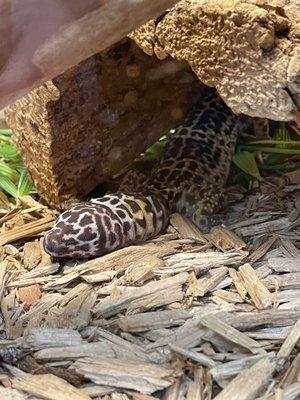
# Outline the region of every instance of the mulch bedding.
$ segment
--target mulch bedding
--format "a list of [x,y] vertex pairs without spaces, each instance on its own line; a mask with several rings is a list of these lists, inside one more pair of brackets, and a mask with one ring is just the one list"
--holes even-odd
[[255,193],[245,193],[237,187],[228,188],[229,198],[227,208],[230,224],[226,227],[216,227],[208,234],[204,234],[182,216],[174,213],[166,233],[151,241],[126,248],[93,260],[82,262],[53,262],[44,251],[42,244],[44,233],[53,223],[57,213],[29,196],[22,197],[17,208],[6,201],[1,202],[0,254],[1,258],[0,281],[1,314],[0,325],[0,399],[40,399],[79,400],[98,399],[125,400],[184,399],[188,400],[279,399],[292,400],[300,397],[300,357],[298,353],[300,332],[300,182],[269,177]]

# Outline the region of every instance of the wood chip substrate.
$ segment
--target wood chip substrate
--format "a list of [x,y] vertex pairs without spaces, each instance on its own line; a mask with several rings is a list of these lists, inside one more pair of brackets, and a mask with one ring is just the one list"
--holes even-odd
[[20,199],[19,207],[12,207],[8,201],[1,199],[0,218],[2,226],[0,230],[0,297],[1,301],[0,340],[0,399],[88,400],[93,399],[118,400],[211,400],[295,400],[300,398],[300,357],[299,353],[300,321],[300,185],[280,178],[265,179],[258,191],[246,194],[235,186],[228,189],[227,215],[229,219],[227,225],[213,228],[208,234],[204,234],[179,214],[173,215],[166,233],[148,242],[122,249],[97,259],[81,262],[53,262],[45,253],[42,245],[44,233],[52,224],[57,214],[29,196]]

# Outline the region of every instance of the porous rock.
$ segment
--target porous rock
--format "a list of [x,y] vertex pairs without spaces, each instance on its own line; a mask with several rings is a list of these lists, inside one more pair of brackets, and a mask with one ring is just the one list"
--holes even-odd
[[98,184],[109,179],[142,152],[160,136],[179,123],[191,100],[189,93],[200,86],[200,81],[206,85],[215,87],[228,106],[235,112],[275,120],[292,121],[300,126],[300,67],[299,44],[300,32],[299,23],[300,7],[297,0],[235,0],[181,0],[176,6],[154,21],[150,21],[131,34],[129,39],[125,39],[106,51],[92,57],[35,90],[6,109],[7,121],[14,130],[15,140],[36,187],[41,195],[52,205],[59,204],[68,199],[85,195]]
[[8,128],[5,118],[3,110],[0,110],[0,129],[6,129]]
[[182,0],[158,21],[150,21],[130,35],[147,54],[156,56],[161,59],[171,56],[176,59],[187,61],[200,80],[209,86],[214,86],[230,108],[237,113],[244,113],[251,116],[287,121],[299,118],[300,98],[300,16],[300,4],[298,0],[287,1],[281,0],[235,0]]
[[148,57],[131,39],[125,39],[103,53],[95,55],[31,92],[25,97],[5,109],[6,118],[10,126],[14,131],[14,138],[39,194],[52,205],[57,205],[73,197],[79,198],[86,194],[98,184],[110,178],[171,128],[178,124],[185,113],[190,101],[190,93],[201,85],[186,63],[169,59],[161,61],[154,57]]

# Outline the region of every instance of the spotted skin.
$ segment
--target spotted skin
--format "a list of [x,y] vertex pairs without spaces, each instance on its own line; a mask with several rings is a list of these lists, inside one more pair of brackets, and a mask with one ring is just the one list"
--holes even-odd
[[213,91],[193,107],[182,124],[175,131],[157,163],[144,181],[137,179],[137,171],[129,171],[120,184],[119,188],[120,192],[79,204],[61,214],[53,228],[46,236],[44,244],[46,252],[56,258],[90,258],[102,255],[130,244],[138,243],[155,236],[167,226],[170,213],[176,211],[183,214],[200,226],[206,217],[216,211],[222,199],[223,191],[229,172],[231,158],[233,154],[238,132],[241,128],[240,121]]
[[97,199],[93,199],[89,202],[79,204],[61,214],[58,219],[54,227],[46,236],[44,245],[47,252],[54,257],[65,258],[89,258],[102,255],[130,244],[140,241],[144,241],[151,237],[155,236],[166,227],[168,220],[166,207],[162,201],[150,196],[144,196],[140,194],[132,194],[116,193]]

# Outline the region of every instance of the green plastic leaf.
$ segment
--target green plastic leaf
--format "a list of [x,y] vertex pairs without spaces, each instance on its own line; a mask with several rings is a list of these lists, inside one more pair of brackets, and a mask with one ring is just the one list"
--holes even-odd
[[20,196],[22,196],[27,195],[33,191],[33,186],[29,178],[27,171],[24,168],[21,172],[20,177],[20,179],[18,183],[18,191],[17,195]]
[[30,181],[23,163],[16,147],[12,139],[12,129],[0,129],[0,187],[3,191],[3,195],[9,195],[17,199],[20,196],[36,192],[34,187]]
[[251,181],[253,181],[253,178],[249,175],[241,171],[241,172],[237,174],[235,178],[235,182],[240,186],[244,187],[245,189],[249,189]]
[[18,151],[17,150],[15,146],[11,144],[7,144],[0,147],[0,157],[2,157],[8,159],[18,159],[19,157]]
[[12,168],[19,173],[20,173],[20,172],[24,167],[24,166],[20,158],[17,159],[7,160],[6,166],[7,165]]
[[247,151],[241,151],[237,153],[232,157],[232,160],[236,166],[240,168],[242,171],[260,181],[262,180],[257,164],[255,158],[253,154]]
[[161,142],[157,142],[152,145],[152,146],[147,149],[145,153],[148,155],[157,155],[161,153],[164,148],[165,144],[166,143]]
[[16,183],[19,179],[19,173],[13,168],[7,164],[3,162],[0,161],[0,175],[6,177],[12,181],[16,181]]
[[261,168],[265,170],[281,171],[284,171],[295,170],[300,168],[300,162],[287,162],[283,164],[273,165],[275,164],[265,165],[261,165]]
[[288,141],[291,139],[289,130],[288,129],[285,122],[280,122],[275,130],[274,135],[274,139],[276,139],[280,141]]
[[0,129],[0,139],[1,137],[1,136],[10,137],[12,136],[12,130],[10,129]]
[[242,145],[238,147],[242,150],[257,151],[259,151],[265,153],[272,153],[290,155],[300,155],[300,149],[294,149],[282,147],[271,147],[256,146]]
[[261,145],[259,144],[270,146],[281,146],[283,145],[289,147],[300,147],[300,141],[288,140],[279,140],[267,139],[265,140],[258,140],[252,141],[247,143],[247,145]]
[[146,155],[159,155],[163,150],[168,140],[168,137],[165,135],[162,137],[156,142],[148,148],[145,152]]
[[17,198],[18,194],[18,189],[16,185],[7,177],[2,175],[0,175],[0,188],[15,198]]

